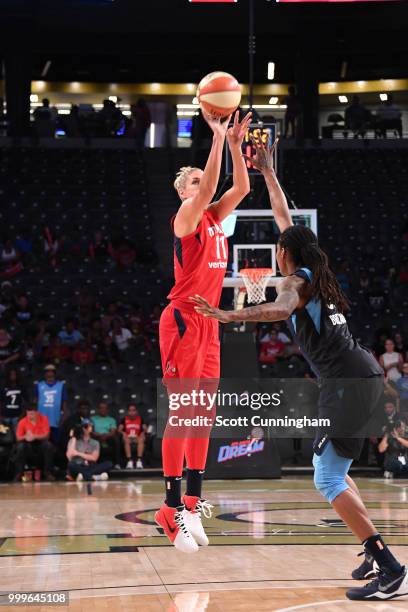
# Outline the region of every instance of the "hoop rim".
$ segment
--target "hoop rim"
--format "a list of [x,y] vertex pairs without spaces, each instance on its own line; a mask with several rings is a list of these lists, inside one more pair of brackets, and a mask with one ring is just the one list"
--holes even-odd
[[265,276],[269,276],[273,274],[273,269],[271,268],[243,268],[239,270],[239,274],[242,276],[250,278],[261,278]]

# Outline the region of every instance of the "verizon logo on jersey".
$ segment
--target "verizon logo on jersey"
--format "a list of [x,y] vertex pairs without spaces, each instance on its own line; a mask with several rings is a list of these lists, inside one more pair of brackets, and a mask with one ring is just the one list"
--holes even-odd
[[210,237],[214,237],[217,234],[224,234],[222,227],[221,227],[217,224],[214,225],[209,227],[208,228],[208,232]]
[[225,269],[227,266],[227,262],[225,261],[211,261],[213,262],[208,262],[208,264],[209,268],[216,269]]

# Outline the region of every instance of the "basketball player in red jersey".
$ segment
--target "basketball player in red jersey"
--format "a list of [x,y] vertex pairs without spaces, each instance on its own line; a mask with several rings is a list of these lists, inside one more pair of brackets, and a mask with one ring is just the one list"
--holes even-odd
[[[228,247],[221,223],[238,205],[250,190],[248,172],[241,153],[242,142],[251,120],[250,112],[240,123],[237,111],[232,127],[228,129],[230,117],[224,122],[204,117],[213,133],[212,147],[205,169],[189,167],[181,168],[174,184],[182,202],[177,214],[173,218],[175,283],[168,297],[171,301],[162,314],[160,322],[160,343],[163,373],[163,379],[169,393],[182,384],[184,379],[211,379],[213,385],[220,377],[220,358],[219,325],[215,320],[204,318],[197,314],[189,297],[197,293],[204,295],[210,303],[219,303],[228,259]],[[211,506],[201,498],[201,490],[209,443],[209,431],[205,431],[203,437],[177,436],[168,424],[163,439],[162,447],[163,467],[166,489],[166,500],[155,516],[156,522],[162,527],[172,543],[182,552],[196,552],[198,544],[209,545],[201,521],[201,513],[209,514]],[[230,148],[233,164],[233,186],[216,202],[212,202],[219,180],[225,137]],[[181,499],[181,483],[184,460],[186,461],[186,494]]]

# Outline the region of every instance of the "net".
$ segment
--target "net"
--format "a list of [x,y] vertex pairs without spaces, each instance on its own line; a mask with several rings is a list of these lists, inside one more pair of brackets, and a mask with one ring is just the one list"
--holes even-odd
[[265,301],[266,297],[265,293],[268,281],[274,271],[270,268],[242,268],[239,272],[244,281],[248,297],[248,302],[258,304]]

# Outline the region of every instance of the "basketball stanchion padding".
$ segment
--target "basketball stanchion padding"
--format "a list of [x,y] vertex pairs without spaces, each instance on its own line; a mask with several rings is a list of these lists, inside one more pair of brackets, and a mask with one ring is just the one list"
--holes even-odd
[[266,300],[266,296],[265,292],[269,278],[272,276],[273,272],[272,268],[242,268],[239,272],[244,281],[248,297],[248,302],[258,304]]

